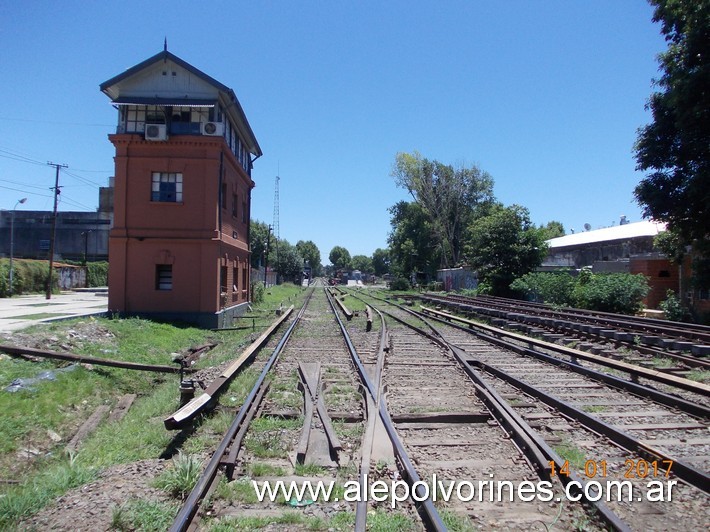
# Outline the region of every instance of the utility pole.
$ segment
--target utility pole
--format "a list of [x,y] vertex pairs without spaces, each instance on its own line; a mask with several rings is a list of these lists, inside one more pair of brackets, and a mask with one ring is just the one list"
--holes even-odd
[[68,168],[67,164],[59,164],[48,162],[48,166],[54,166],[56,170],[54,192],[54,200],[52,226],[50,239],[49,262],[49,267],[46,291],[46,299],[51,299],[54,251],[55,244],[58,198],[60,191],[59,182],[60,168]]

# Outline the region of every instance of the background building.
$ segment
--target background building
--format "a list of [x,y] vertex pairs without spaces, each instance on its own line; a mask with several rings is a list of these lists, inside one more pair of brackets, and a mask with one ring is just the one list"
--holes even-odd
[[616,272],[646,275],[651,289],[644,302],[647,308],[658,308],[659,303],[666,299],[668,289],[682,296],[695,311],[702,313],[710,312],[710,302],[707,291],[695,290],[691,288],[692,264],[691,256],[687,256],[682,267],[673,263],[659,250],[654,247],[653,241],[658,234],[666,230],[665,224],[651,221],[628,223],[622,218],[622,222],[617,226],[571,234],[548,240],[549,249],[548,254],[541,267],[541,271],[565,268],[577,270],[583,267],[592,267],[593,272]]
[[208,327],[231,326],[232,318],[244,311],[249,300],[250,273],[249,228],[253,162],[262,152],[234,92],[165,49],[159,53],[102,84],[100,88],[111,100],[118,112],[117,132],[108,137],[115,147],[114,225],[110,233],[109,310],[125,314],[184,320]]
[[[89,261],[108,261],[108,237],[113,218],[112,190],[110,186],[100,188],[99,207],[96,212],[58,211],[57,218],[54,260]],[[8,210],[0,210],[0,256],[9,257],[10,250],[12,218],[14,214],[14,236],[13,257],[19,258],[47,260],[49,256],[53,211],[31,211],[22,209],[14,211]]]

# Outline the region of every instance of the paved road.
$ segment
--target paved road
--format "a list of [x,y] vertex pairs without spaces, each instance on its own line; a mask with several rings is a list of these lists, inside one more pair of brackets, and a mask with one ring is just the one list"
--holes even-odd
[[102,313],[106,312],[108,303],[107,292],[72,291],[53,295],[48,301],[44,295],[26,295],[9,298],[0,298],[0,332],[10,332],[43,322]]

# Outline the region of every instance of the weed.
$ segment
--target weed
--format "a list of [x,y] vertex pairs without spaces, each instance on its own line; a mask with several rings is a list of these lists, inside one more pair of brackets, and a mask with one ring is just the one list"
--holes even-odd
[[287,451],[284,446],[282,439],[279,433],[269,432],[255,432],[251,431],[245,439],[245,448],[257,458],[276,458],[285,456]]
[[318,476],[324,474],[326,470],[324,467],[311,463],[307,464],[296,464],[294,470],[294,474],[298,476]]
[[252,462],[247,465],[247,471],[250,476],[255,477],[261,477],[268,476],[277,477],[284,476],[286,473],[284,469],[280,467],[271,464],[258,462]]
[[157,532],[169,529],[177,512],[178,506],[173,503],[165,503],[137,499],[128,501],[119,507],[113,509],[111,523],[111,529],[122,531],[129,531],[136,530]]
[[453,532],[471,532],[477,530],[466,516],[458,514],[453,511],[446,509],[438,511],[447,529]]
[[375,510],[377,511],[368,513],[367,520],[368,529],[376,530],[386,532],[390,531],[395,532],[416,529],[415,524],[410,516],[403,514],[386,512],[381,510]]
[[606,409],[606,407],[602,405],[587,405],[582,407],[582,411],[583,410],[587,412],[592,413],[604,412]]

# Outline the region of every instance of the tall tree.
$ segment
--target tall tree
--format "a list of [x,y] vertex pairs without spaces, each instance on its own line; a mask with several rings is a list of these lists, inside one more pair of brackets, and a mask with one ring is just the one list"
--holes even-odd
[[279,249],[278,258],[274,267],[282,279],[294,282],[299,281],[303,268],[303,258],[298,252],[295,246],[291,245],[286,239],[279,239]]
[[351,265],[353,269],[358,270],[363,273],[373,273],[373,266],[371,258],[364,255],[356,255],[352,257]]
[[350,269],[351,263],[351,256],[348,250],[341,246],[336,246],[332,248],[329,254],[329,259],[335,268],[345,270]]
[[441,248],[437,243],[436,235],[433,230],[431,217],[427,214],[419,203],[402,201],[389,208],[392,230],[388,238],[392,271],[394,274],[408,278],[414,272],[423,272],[431,276],[435,274],[439,264]]
[[270,226],[260,221],[251,220],[250,236],[251,266],[257,268],[264,265],[265,254],[267,239],[270,239],[268,263],[272,266],[274,265],[273,261],[272,252],[274,248],[275,239],[270,233]]
[[390,271],[390,254],[388,249],[377,248],[373,253],[372,258],[372,262],[373,266],[374,274],[378,276],[382,276]]
[[543,226],[541,224],[540,229],[545,240],[565,236],[565,231],[564,227],[562,223],[558,221],[551,221]]
[[460,263],[463,246],[463,233],[476,209],[493,201],[493,180],[491,176],[474,165],[470,167],[445,165],[435,160],[431,161],[416,153],[398,153],[391,173],[397,185],[408,190],[414,199],[431,219],[433,232],[440,247],[441,267],[451,267]]
[[686,244],[707,239],[710,234],[710,0],[649,0],[655,8],[653,22],[661,22],[661,31],[669,45],[667,51],[659,55],[661,78],[654,82],[658,90],[651,95],[647,107],[652,112],[653,122],[639,129],[635,150],[637,169],[648,173],[635,189],[635,195],[645,215],[668,223],[670,229],[680,235]]
[[510,285],[514,279],[532,271],[542,263],[547,251],[542,230],[531,224],[528,209],[517,205],[506,207],[500,205],[491,209],[490,214],[477,219],[469,226],[466,253],[470,265],[478,271],[479,281],[489,286],[493,294],[506,296],[510,294]]
[[322,273],[321,257],[319,249],[314,242],[299,240],[296,244],[296,248],[299,253],[308,263],[311,269],[312,276],[320,276]]

